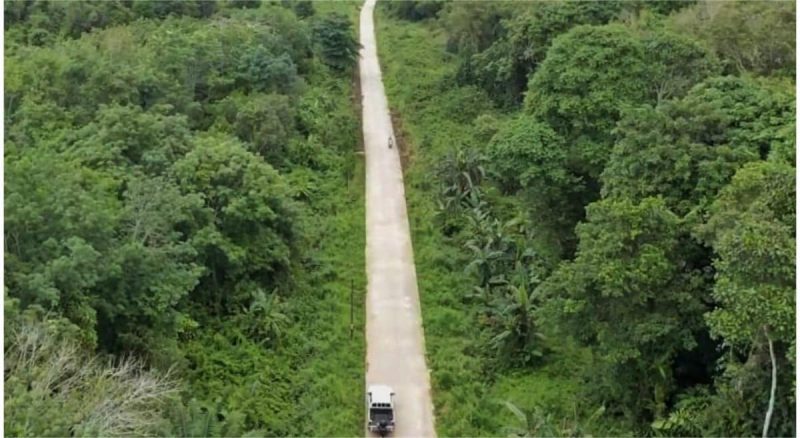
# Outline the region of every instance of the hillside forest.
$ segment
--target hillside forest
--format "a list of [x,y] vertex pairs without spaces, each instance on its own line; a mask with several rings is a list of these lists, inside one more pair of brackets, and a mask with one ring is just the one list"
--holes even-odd
[[[379,1],[375,17],[381,68],[402,158],[438,436],[795,436],[795,222],[795,43],[796,5],[792,2],[612,0],[531,2]],[[364,177],[357,70],[359,1],[247,0],[8,0],[4,2],[4,331],[4,429],[8,436],[362,436],[364,424]]]

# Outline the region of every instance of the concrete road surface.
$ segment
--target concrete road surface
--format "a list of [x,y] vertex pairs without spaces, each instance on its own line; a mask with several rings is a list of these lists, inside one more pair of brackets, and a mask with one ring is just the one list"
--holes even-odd
[[411,240],[406,209],[403,178],[397,145],[389,149],[389,141],[394,135],[378,62],[373,21],[374,0],[367,0],[362,8],[360,18],[360,72],[363,112],[363,130],[366,159],[366,263],[368,283],[367,300],[367,359],[366,384],[387,384],[394,389],[397,421],[394,437],[435,437],[435,432],[428,371],[425,359],[425,347]]

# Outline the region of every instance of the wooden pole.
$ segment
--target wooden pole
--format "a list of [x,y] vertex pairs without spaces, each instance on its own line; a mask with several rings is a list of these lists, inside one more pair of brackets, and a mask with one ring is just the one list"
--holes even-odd
[[354,284],[352,278],[351,280],[351,284],[350,305],[350,339],[354,338],[353,337],[354,331]]

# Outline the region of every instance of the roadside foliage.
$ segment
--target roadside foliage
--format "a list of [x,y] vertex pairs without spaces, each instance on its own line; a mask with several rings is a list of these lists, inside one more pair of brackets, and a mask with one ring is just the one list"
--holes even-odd
[[360,204],[360,191],[349,182],[358,177],[359,117],[350,99],[357,46],[353,24],[355,3],[316,6],[305,1],[93,1],[55,2],[5,1],[5,358],[5,429],[13,436],[154,435],[176,436],[354,434],[361,430],[360,393],[349,390],[363,380],[363,340],[348,337],[350,287],[363,287],[363,261],[359,254],[363,218],[359,208],[343,210],[342,205]]
[[795,433],[795,292],[795,5],[790,2],[637,2],[407,2],[386,4],[379,21],[379,45],[390,104],[401,122],[409,155],[409,196],[438,431],[442,436],[618,436],[788,436]]

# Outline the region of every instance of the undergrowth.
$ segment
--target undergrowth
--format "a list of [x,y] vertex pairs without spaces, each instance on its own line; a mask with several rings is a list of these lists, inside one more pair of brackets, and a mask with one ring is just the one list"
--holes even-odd
[[[439,186],[433,176],[438,162],[449,153],[486,138],[485,122],[497,126],[510,117],[494,108],[488,95],[474,87],[457,87],[453,85],[457,65],[453,56],[445,52],[445,37],[429,22],[410,23],[393,19],[380,7],[376,12],[378,44],[384,83],[392,111],[403,123],[403,135],[412,160],[406,170],[407,192],[424,325],[428,364],[431,374],[437,433],[442,436],[507,436],[518,432],[543,434],[616,430],[614,424],[602,424],[602,418],[587,426],[585,421],[597,408],[581,404],[581,379],[579,369],[591,363],[589,352],[557,339],[548,341],[550,352],[546,361],[538,366],[519,369],[493,370],[485,353],[481,351],[482,340],[476,319],[476,310],[466,297],[471,291],[472,283],[464,267],[470,260],[454,236],[447,236],[442,229],[437,203]],[[499,205],[514,202],[494,194]],[[579,423],[592,430],[578,429]],[[525,416],[523,425],[518,414]]]

